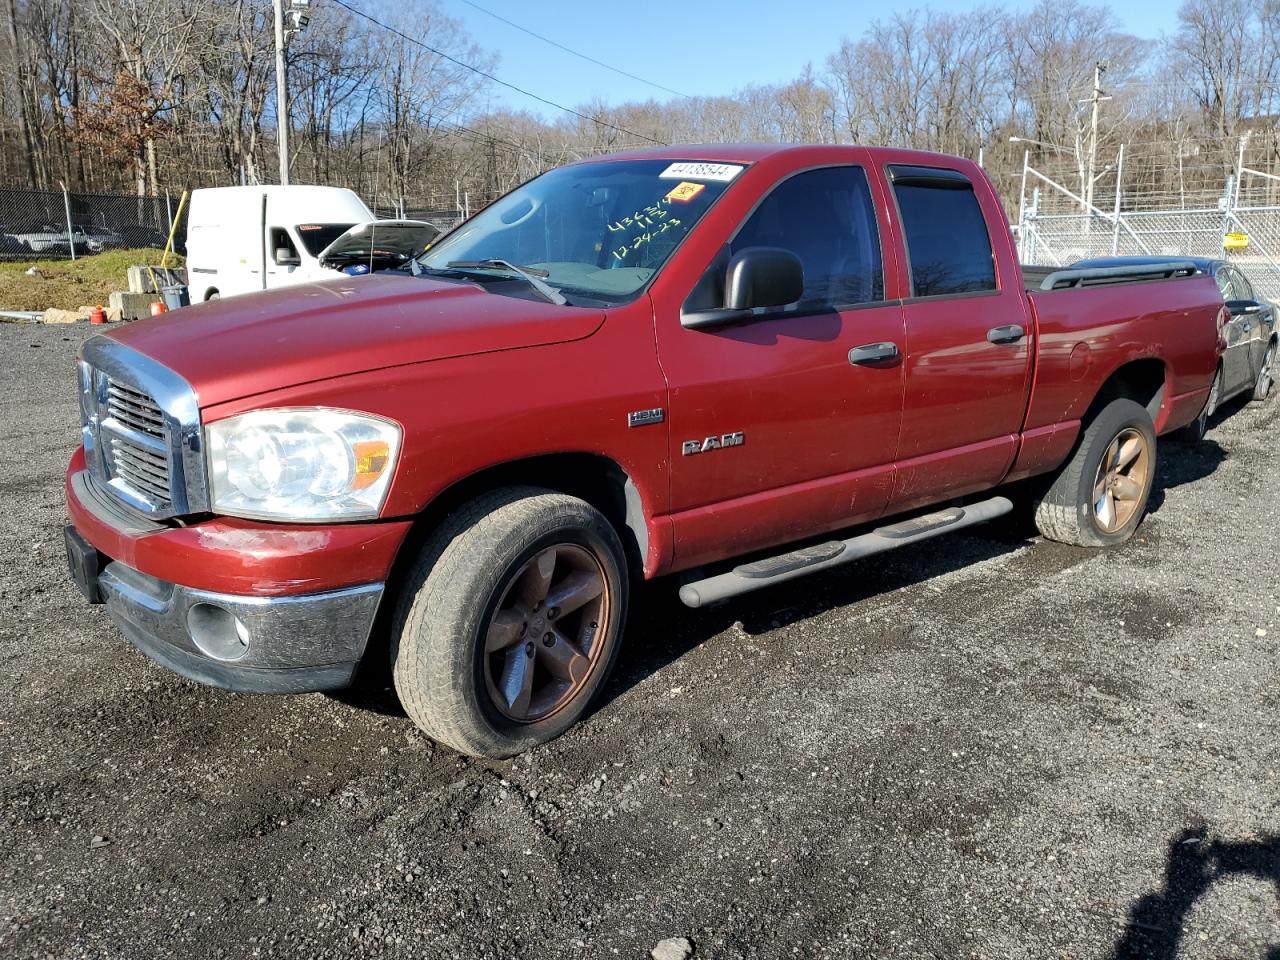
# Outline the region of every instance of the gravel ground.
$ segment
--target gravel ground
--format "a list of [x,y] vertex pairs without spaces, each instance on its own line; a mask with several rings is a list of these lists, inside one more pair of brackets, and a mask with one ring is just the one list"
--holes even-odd
[[236,695],[193,685],[149,663],[77,594],[64,573],[62,469],[77,439],[72,357],[86,329],[0,325],[0,764],[0,955],[7,957],[644,957],[665,937],[689,937],[700,957],[1280,957],[1280,764],[1277,673],[1280,591],[1275,562],[1280,405],[1231,405],[1199,448],[1163,444],[1154,511],[1129,546],[1096,553],[1032,539],[1008,528],[941,539],[707,611],[682,609],[669,582],[643,588],[614,681],[593,717],[560,740],[509,763],[467,761],[419,735],[382,683],[345,698]]

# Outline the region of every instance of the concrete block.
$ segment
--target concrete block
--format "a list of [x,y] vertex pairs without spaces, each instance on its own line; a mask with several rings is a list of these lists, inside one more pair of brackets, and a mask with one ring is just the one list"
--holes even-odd
[[154,293],[128,292],[114,291],[109,294],[109,314],[114,311],[118,311],[120,318],[124,320],[135,320],[150,317],[150,304],[160,297]]
[[44,311],[42,322],[46,324],[67,324],[88,320],[88,314],[79,311],[51,308]]
[[129,293],[154,293],[158,292],[152,282],[152,274],[154,274],[155,280],[161,287],[181,284],[186,284],[186,269],[181,267],[171,268],[149,267],[145,265],[135,265],[127,267],[128,285]]

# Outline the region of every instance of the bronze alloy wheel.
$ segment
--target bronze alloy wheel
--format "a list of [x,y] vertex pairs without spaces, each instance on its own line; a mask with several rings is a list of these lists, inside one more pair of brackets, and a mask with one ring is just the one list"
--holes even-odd
[[611,600],[607,579],[599,561],[586,547],[565,543],[545,548],[523,564],[508,581],[483,633],[485,685],[493,706],[504,716],[519,723],[533,723],[551,716],[575,698],[585,684],[605,648]]
[[1099,464],[1093,488],[1093,509],[1097,525],[1104,533],[1114,533],[1128,524],[1143,501],[1153,473],[1153,460],[1146,440],[1139,430],[1126,426],[1109,444]]

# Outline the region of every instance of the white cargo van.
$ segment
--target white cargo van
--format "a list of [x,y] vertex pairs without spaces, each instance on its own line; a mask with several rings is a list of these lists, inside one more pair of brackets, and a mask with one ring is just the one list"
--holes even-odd
[[422,251],[441,233],[440,229],[422,220],[377,220],[365,204],[350,189],[324,186],[291,185],[287,186],[251,186],[196,189],[191,195],[186,239],[188,282],[192,303],[337,276],[343,273],[364,273],[398,266]]

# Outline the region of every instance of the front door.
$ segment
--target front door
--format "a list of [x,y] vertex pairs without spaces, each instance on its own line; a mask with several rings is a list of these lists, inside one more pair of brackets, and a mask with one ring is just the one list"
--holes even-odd
[[1250,282],[1232,266],[1222,266],[1217,272],[1216,278],[1225,300],[1259,303],[1259,310],[1255,313],[1242,312],[1231,316],[1226,327],[1227,346],[1223,361],[1224,369],[1224,395],[1232,394],[1253,386],[1266,344],[1263,334],[1264,314],[1271,305],[1259,302]]
[[[783,248],[799,257],[806,277],[802,301],[785,308],[759,311],[747,321],[715,330],[682,328],[677,307],[657,316],[658,354],[670,388],[671,488],[676,567],[682,568],[828,531],[880,515],[889,497],[902,405],[903,316],[900,304],[886,301],[880,238],[882,231],[862,166],[838,165],[807,170],[782,179],[740,224],[689,299],[709,298],[700,308],[722,305],[724,270],[731,255],[749,247]],[[869,344],[876,350],[850,353]]]

